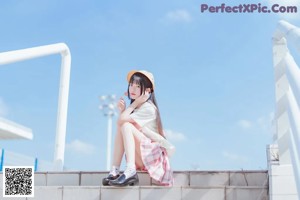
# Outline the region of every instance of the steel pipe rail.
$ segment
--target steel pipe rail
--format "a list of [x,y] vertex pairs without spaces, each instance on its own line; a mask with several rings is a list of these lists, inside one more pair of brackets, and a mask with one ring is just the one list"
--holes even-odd
[[42,57],[54,54],[60,54],[62,58],[61,63],[61,69],[59,91],[58,107],[57,116],[56,137],[55,141],[54,162],[55,170],[63,170],[64,162],[65,143],[67,120],[68,103],[69,89],[70,76],[71,64],[71,55],[70,51],[68,47],[65,43],[58,43],[54,44],[36,47],[6,52],[0,53],[0,65],[4,65],[12,63],[19,62],[26,60]]
[[273,36],[273,61],[275,73],[276,112],[275,114],[276,128],[276,133],[279,152],[279,163],[285,165],[292,165],[298,194],[298,199],[300,200],[300,70],[294,59],[289,51],[287,43],[295,45],[295,46],[300,53],[300,29],[297,27],[283,20],[278,23],[277,28]]

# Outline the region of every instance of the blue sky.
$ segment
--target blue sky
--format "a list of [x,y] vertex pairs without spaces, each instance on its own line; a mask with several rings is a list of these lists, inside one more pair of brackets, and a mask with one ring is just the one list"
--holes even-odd
[[[300,26],[300,14],[263,14],[253,13],[233,14],[200,12],[200,4],[218,5],[222,3],[237,5],[241,3],[260,3],[264,5],[271,5],[276,1],[222,1],[218,0],[213,2],[168,0],[139,1],[135,0],[123,1],[107,1],[85,0],[72,1],[44,0],[13,0],[0,2],[0,21],[1,27],[0,52],[20,49],[63,42],[69,46],[72,56],[72,61],[65,159],[65,167],[81,170],[106,170],[106,142],[107,120],[98,108],[100,95],[116,94],[119,98],[127,88],[126,77],[127,72],[132,69],[145,69],[154,73],[157,85],[156,94],[162,117],[164,127],[171,142],[175,144],[177,150],[171,161],[174,170],[189,170],[266,169],[266,145],[272,143],[272,137],[270,125],[274,109],[274,85],[272,59],[272,35],[280,19],[285,19],[295,25]],[[0,141],[1,147],[7,150],[50,161],[53,161],[60,66],[60,55],[55,55],[28,61],[0,66],[0,116],[31,128],[35,138],[31,141],[22,140]],[[294,0],[287,3],[299,5],[299,1]]]

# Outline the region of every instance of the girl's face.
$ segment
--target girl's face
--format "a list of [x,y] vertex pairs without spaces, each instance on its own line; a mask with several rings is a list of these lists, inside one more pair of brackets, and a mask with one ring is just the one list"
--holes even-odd
[[132,82],[134,83],[130,83],[129,86],[129,94],[130,98],[134,100],[138,98],[140,95],[141,97],[141,86],[139,84]]

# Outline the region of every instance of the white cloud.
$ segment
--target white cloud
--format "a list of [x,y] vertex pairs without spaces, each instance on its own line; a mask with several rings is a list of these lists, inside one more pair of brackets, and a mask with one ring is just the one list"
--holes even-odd
[[73,152],[83,154],[89,155],[94,153],[96,148],[92,145],[81,141],[77,139],[76,139],[71,142],[67,144],[66,145],[66,149]]
[[300,5],[300,0],[283,0],[285,1],[279,0],[266,0],[269,6],[269,8],[275,4],[279,4],[277,5],[286,7],[291,6],[296,6],[298,10],[297,9],[297,13],[286,13],[288,12],[282,13],[275,13],[277,14],[282,18],[288,20],[300,19],[299,17],[300,17],[299,11]]
[[182,141],[186,140],[186,138],[184,134],[177,132],[175,132],[171,130],[166,129],[165,131],[164,129],[164,132],[166,136],[166,138],[172,141]]
[[262,116],[257,119],[257,122],[258,126],[264,130],[269,130],[271,129],[271,125],[274,118],[274,112],[272,112],[267,116]]
[[7,105],[5,103],[1,97],[0,98],[0,116],[7,116],[8,114],[9,109]]
[[272,112],[267,115],[261,116],[259,117],[255,120],[248,120],[242,119],[238,120],[237,125],[243,129],[247,130],[251,129],[255,130],[259,129],[265,131],[271,132],[271,128],[272,122],[274,118],[274,112]]
[[238,121],[238,125],[242,128],[244,129],[248,129],[252,127],[253,125],[253,123],[251,121],[242,119]]
[[228,151],[223,151],[222,154],[223,157],[229,160],[234,161],[248,162],[248,159],[246,157],[231,153],[227,152]]
[[191,165],[191,169],[194,170],[200,170],[200,166],[202,166],[198,163],[192,163]]
[[180,10],[171,11],[166,14],[166,19],[176,22],[189,22],[193,19],[192,18],[190,14],[187,10],[182,9],[178,9]]

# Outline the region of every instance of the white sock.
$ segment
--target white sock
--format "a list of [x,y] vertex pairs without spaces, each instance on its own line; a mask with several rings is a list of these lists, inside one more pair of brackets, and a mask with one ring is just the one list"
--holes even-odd
[[110,174],[114,176],[118,175],[119,173],[120,167],[118,166],[112,166],[112,167],[109,173]]
[[128,178],[136,174],[136,168],[135,164],[131,163],[127,163],[126,170],[125,169],[124,173],[126,177],[127,178]]

